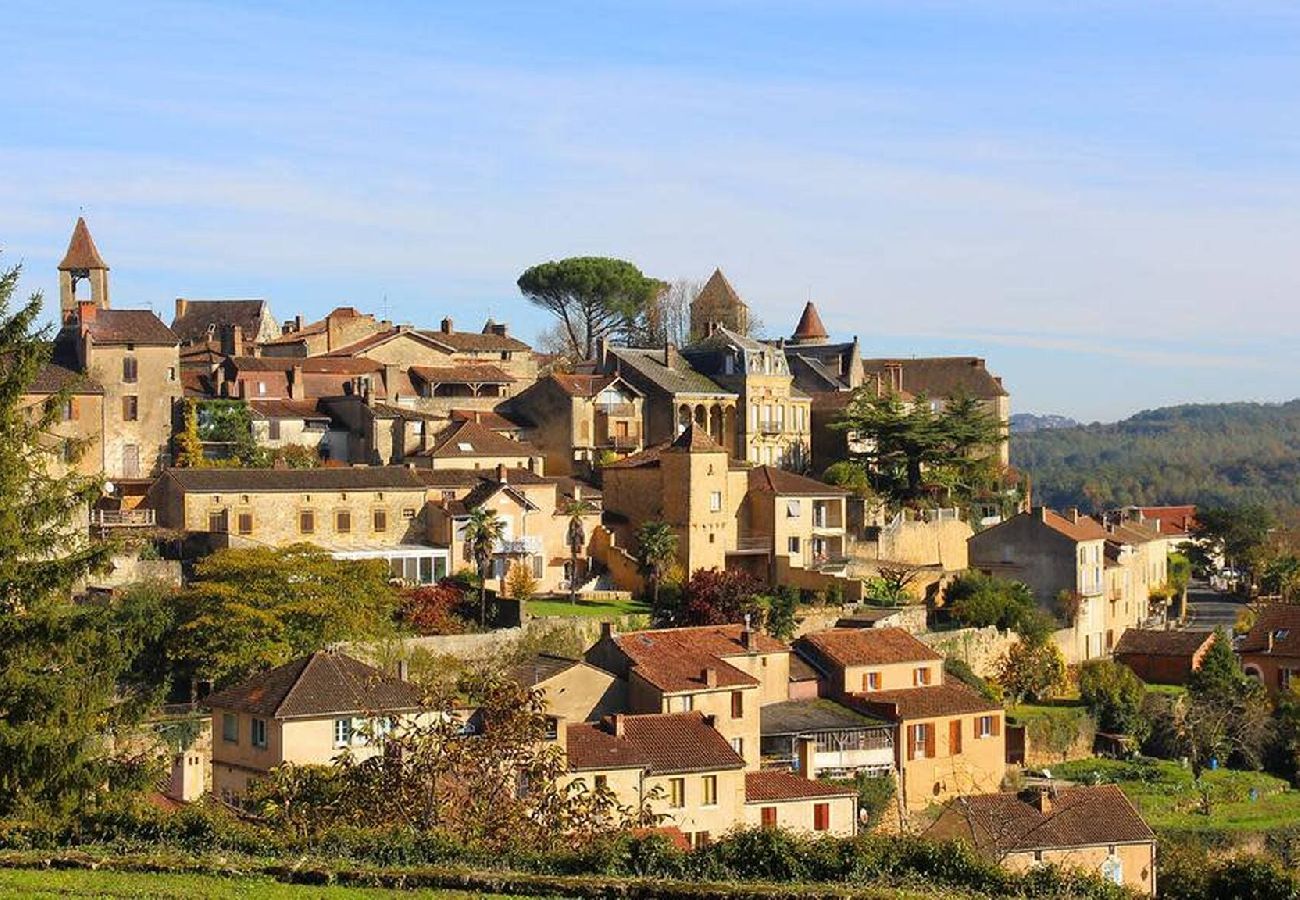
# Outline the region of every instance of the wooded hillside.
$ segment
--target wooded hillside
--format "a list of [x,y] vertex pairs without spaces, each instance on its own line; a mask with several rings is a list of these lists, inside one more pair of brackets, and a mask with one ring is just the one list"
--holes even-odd
[[1012,436],[1011,463],[1032,475],[1034,502],[1059,507],[1075,506],[1091,511],[1118,506],[1193,503],[1205,506],[1261,505],[1277,510],[1300,506],[1300,399],[1283,404],[1242,403],[1180,406],[1144,411],[1117,423],[1043,430]]

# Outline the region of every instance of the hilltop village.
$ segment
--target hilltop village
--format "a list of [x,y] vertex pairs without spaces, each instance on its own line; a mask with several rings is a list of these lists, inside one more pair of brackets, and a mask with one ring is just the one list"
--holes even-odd
[[[173,806],[213,803],[244,812],[288,771],[393,758],[409,734],[429,736],[453,720],[462,739],[498,740],[492,704],[465,695],[432,706],[427,679],[485,666],[535,704],[536,744],[558,761],[547,783],[565,795],[588,790],[686,848],[701,848],[742,827],[850,837],[869,830],[965,842],[1012,872],[1050,864],[1083,870],[1146,895],[1157,892],[1156,836],[1120,790],[1033,776],[1034,765],[1095,751],[1092,734],[1044,735],[1010,712],[1084,666],[1117,660],[1149,682],[1185,683],[1214,649],[1215,633],[1178,627],[1186,612],[1177,552],[1194,537],[1194,508],[1128,508],[1092,515],[1034,505],[1031,480],[1009,466],[1010,391],[979,357],[865,356],[858,337],[833,338],[810,300],[776,338],[752,333],[748,306],[720,269],[690,299],[688,340],[647,346],[602,335],[586,354],[537,351],[502,321],[395,323],[344,305],[313,321],[277,318],[266,299],[177,298],[170,320],[112,298],[110,266],[80,219],[59,268],[58,328],[45,363],[22,397],[33,410],[56,399],[46,444],[55,466],[96,480],[75,531],[111,547],[111,559],[75,585],[80,602],[110,604],[148,582],[212,604],[184,626],[191,668],[169,682],[149,727],[197,722],[187,740],[167,751],[159,801]],[[327,628],[266,645],[266,621],[230,637],[221,619],[263,615],[312,568],[330,566],[327,580],[365,576],[404,599],[394,632],[373,641],[366,605],[354,595],[357,631]],[[1241,649],[1254,674],[1272,688],[1288,681],[1289,624],[1261,624]],[[886,442],[923,418],[932,434],[968,422],[978,438],[947,451]],[[268,564],[280,584],[214,588],[222,572]],[[1128,737],[1111,727],[1095,746],[1122,748]],[[529,796],[522,774],[511,796]]]

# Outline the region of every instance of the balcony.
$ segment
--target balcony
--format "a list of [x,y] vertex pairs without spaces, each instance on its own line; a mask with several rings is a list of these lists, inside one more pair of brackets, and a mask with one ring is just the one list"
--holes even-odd
[[123,510],[107,510],[95,509],[91,510],[90,519],[91,524],[98,527],[152,527],[156,525],[156,510],[149,508],[138,508]]
[[728,555],[765,555],[771,552],[773,541],[772,535],[755,535],[737,539],[737,545],[734,549],[726,551]]
[[515,556],[540,555],[543,551],[542,537],[530,535],[506,539],[499,542],[494,549],[494,555]]
[[636,435],[607,435],[599,440],[598,446],[623,451],[635,450],[640,444],[640,438]]
[[781,435],[784,431],[784,423],[776,420],[764,420],[759,423],[758,430],[762,435]]

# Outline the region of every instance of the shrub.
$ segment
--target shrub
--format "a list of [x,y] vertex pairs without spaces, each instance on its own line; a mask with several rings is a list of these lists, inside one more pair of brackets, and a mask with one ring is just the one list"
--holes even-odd
[[1141,714],[1145,693],[1145,684],[1127,667],[1109,660],[1090,660],[1082,664],[1079,673],[1079,689],[1082,702],[1096,721],[1100,730],[1107,733],[1130,735],[1140,742],[1145,740],[1151,731],[1150,722]]
[[472,621],[473,615],[467,591],[452,579],[445,579],[435,585],[428,585],[404,591],[401,599],[400,618],[420,635],[458,634],[465,631],[467,621]]

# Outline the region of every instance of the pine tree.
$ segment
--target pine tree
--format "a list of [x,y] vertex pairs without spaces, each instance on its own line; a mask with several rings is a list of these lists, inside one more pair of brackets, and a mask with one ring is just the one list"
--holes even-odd
[[[51,433],[71,387],[33,404],[29,390],[52,356],[51,331],[37,326],[42,303],[38,293],[15,307],[14,298],[21,267],[0,271],[0,816],[38,809],[56,811],[89,801],[111,777],[105,739],[141,714],[140,695],[118,689],[135,653],[160,626],[157,616],[137,605],[110,607],[72,604],[68,598],[77,582],[106,561],[111,548],[90,536],[85,510],[99,492],[99,480],[80,474],[51,449],[65,444]],[[72,444],[73,459],[85,446]]]

